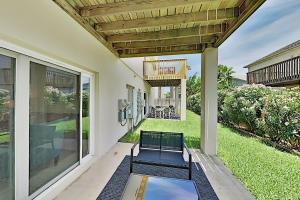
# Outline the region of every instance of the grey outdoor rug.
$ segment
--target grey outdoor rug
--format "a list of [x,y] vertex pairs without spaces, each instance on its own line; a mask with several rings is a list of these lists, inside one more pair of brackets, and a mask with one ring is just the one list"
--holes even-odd
[[[129,171],[130,156],[126,156],[118,167],[117,169],[96,200],[119,200],[125,187],[130,174]],[[166,167],[154,166],[139,164],[133,164],[133,173],[150,175],[155,176],[167,177],[184,179],[188,179],[188,170],[184,169],[179,169]],[[192,178],[195,182],[198,190],[200,194],[200,200],[218,200],[218,198],[201,167],[198,163],[193,163],[192,168]]]

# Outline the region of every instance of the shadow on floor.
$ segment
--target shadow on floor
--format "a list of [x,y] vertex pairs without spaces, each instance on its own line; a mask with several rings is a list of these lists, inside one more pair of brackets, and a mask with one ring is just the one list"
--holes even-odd
[[[115,172],[98,197],[97,200],[117,200],[121,198],[122,193],[125,188],[126,184],[130,174],[129,171],[129,165],[130,157],[126,156],[122,161]],[[188,170],[182,169],[169,168],[165,167],[144,165],[140,164],[133,164],[133,172],[139,174],[143,174],[156,176],[177,178],[184,179],[188,179]],[[198,163],[193,163],[192,168],[192,178],[195,182],[198,190],[200,194],[200,199],[209,200],[218,200],[218,198],[201,167],[200,167]]]

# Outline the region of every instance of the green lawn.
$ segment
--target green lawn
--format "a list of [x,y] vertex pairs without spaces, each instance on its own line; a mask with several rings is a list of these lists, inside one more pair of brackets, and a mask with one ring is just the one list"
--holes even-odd
[[[75,132],[76,128],[76,125],[75,120],[68,120],[70,121],[65,121],[57,122],[52,125],[55,125],[56,127],[56,131],[59,132],[65,132],[70,133]],[[84,139],[88,138],[89,124],[89,117],[83,117],[82,120],[82,124],[83,128],[82,132],[83,136]]]
[[[284,200],[300,200],[300,157],[279,151],[262,143],[256,139],[243,136],[234,131],[219,124],[217,138],[218,156],[225,164],[244,184],[259,200]],[[187,113],[187,120],[183,122],[178,121],[151,119],[146,120],[132,133],[126,135],[119,140],[122,142],[133,142],[137,140],[139,131],[144,130],[170,131],[183,132],[185,135],[185,140],[189,147],[199,148],[200,138],[200,117],[189,111]]]
[[0,144],[7,143],[11,142],[10,141],[10,137],[9,133],[2,132],[0,135]]

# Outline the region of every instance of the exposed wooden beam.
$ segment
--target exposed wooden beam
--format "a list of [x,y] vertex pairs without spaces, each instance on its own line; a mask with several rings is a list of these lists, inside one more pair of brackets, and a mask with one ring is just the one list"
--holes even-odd
[[210,44],[214,43],[217,39],[217,38],[216,34],[212,36],[204,36],[202,37],[196,36],[181,38],[168,39],[164,40],[150,41],[146,41],[126,42],[121,42],[113,43],[113,47],[116,49],[123,49],[142,48],[162,47],[177,46],[185,45],[200,44],[206,44],[210,43]]
[[100,32],[104,32],[122,30],[133,29],[140,28],[155,27],[163,25],[170,25],[186,23],[195,22],[199,23],[202,22],[213,24],[221,23],[225,20],[233,19],[237,17],[238,13],[236,8],[228,8],[226,9],[208,10],[195,13],[187,13],[183,14],[166,16],[150,18],[144,18],[133,20],[121,20],[108,23],[100,23],[96,25],[96,30]]
[[75,20],[82,26],[99,41],[106,47],[114,54],[117,56],[119,56],[117,52],[112,46],[110,43],[108,43],[102,35],[102,34],[98,32],[91,26],[89,22],[81,17],[78,13],[67,1],[63,0],[53,0],[54,2],[64,10]]
[[120,50],[118,51],[121,58],[134,57],[154,56],[167,55],[186,54],[192,54],[199,53],[203,52],[204,48],[204,46],[199,44],[194,44],[192,45],[177,46],[171,47],[151,48],[132,49],[128,49]]
[[210,3],[218,0],[147,0],[149,1],[141,0],[130,0],[128,1],[123,1],[112,3],[102,4],[91,6],[83,7],[80,12],[82,17],[88,17],[105,16],[124,13],[136,11],[141,11],[155,9],[170,7],[184,6],[193,4]]
[[232,33],[254,13],[266,0],[244,0],[240,5],[238,8],[238,16],[229,26],[227,30],[216,42],[214,46],[217,47],[221,45]]
[[222,24],[211,25],[196,27],[192,28],[178,29],[163,31],[148,32],[140,33],[131,33],[121,34],[111,35],[107,36],[107,41],[112,42],[121,42],[138,41],[159,40],[174,38],[178,38],[196,36],[203,36],[215,34],[220,34],[226,31],[226,24],[224,23]]

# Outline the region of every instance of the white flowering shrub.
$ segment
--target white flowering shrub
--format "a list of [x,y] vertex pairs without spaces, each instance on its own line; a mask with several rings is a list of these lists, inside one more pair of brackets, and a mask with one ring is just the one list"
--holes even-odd
[[265,103],[263,111],[263,119],[259,120],[260,126],[258,127],[260,132],[263,132],[273,140],[277,142],[282,141],[288,141],[291,145],[295,146],[300,147],[300,135],[299,137],[300,131],[300,88],[288,89],[283,88],[278,91],[272,93],[265,97]]
[[271,88],[260,85],[245,85],[234,89],[230,92],[228,92],[224,100],[224,104],[222,108],[221,114],[223,119],[227,122],[235,124],[241,126],[248,129],[253,132],[255,131],[257,126],[256,119],[261,117],[262,110],[264,105],[264,97],[271,93]]
[[300,146],[300,88],[289,89],[283,88],[273,88],[260,85],[246,85],[233,89],[232,91],[228,92],[219,93],[219,116],[221,116],[222,121],[240,126],[247,129],[253,133],[265,137],[269,137],[274,141],[280,143],[284,142],[294,147],[299,148]]
[[77,107],[76,107],[78,99],[77,100],[77,95],[73,92],[65,92],[54,87],[50,86],[46,86],[44,89],[44,99],[48,106],[59,106],[57,105],[63,106],[67,113],[68,112],[75,112]]
[[218,92],[218,121],[221,121],[226,122],[226,119],[223,118],[224,116],[223,112],[224,106],[225,97],[229,94],[228,93],[232,92],[232,88],[230,89],[219,89]]

